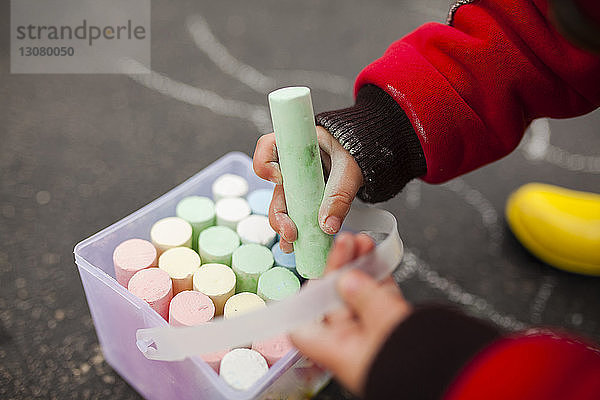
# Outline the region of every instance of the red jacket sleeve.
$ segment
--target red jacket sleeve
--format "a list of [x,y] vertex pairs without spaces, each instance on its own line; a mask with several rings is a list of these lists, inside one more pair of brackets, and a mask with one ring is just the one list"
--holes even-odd
[[505,156],[517,146],[528,124],[537,117],[567,118],[590,112],[600,104],[600,57],[576,47],[559,34],[549,20],[547,0],[481,0],[459,7],[454,15],[452,26],[429,23],[391,45],[382,57],[365,68],[357,78],[355,89],[356,93],[365,85],[375,85],[391,96],[405,112],[417,135],[424,153],[427,169],[424,180],[433,183],[445,181]]
[[539,400],[600,400],[600,349],[590,342],[562,333],[536,329],[508,334],[488,322],[471,317],[452,307],[433,304],[417,305],[412,314],[395,328],[381,348],[374,360],[368,373],[365,390],[365,400],[401,398],[416,400],[422,399],[467,400],[501,400],[516,399]]
[[475,400],[481,399],[492,400],[517,399],[540,400],[600,400],[600,350],[580,340],[547,332],[539,332],[501,340],[493,344],[483,351],[470,362],[451,386],[445,397],[446,400]]

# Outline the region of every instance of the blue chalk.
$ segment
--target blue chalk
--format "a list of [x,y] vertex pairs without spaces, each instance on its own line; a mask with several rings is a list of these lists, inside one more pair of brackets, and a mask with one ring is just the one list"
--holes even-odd
[[250,206],[252,213],[267,216],[269,208],[273,193],[273,189],[259,189],[252,192],[247,196],[247,200]]
[[274,260],[276,265],[290,269],[295,269],[296,262],[295,261],[295,256],[293,252],[288,254],[284,253],[281,249],[278,241],[272,248],[272,252]]

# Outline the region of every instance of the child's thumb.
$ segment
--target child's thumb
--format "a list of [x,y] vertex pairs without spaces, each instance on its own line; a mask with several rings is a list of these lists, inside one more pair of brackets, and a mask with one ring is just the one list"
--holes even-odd
[[325,189],[323,199],[319,212],[319,224],[324,232],[330,234],[334,234],[338,232],[344,219],[349,211],[351,205],[362,183],[362,175],[358,166],[350,165],[345,162],[336,164],[334,161]]

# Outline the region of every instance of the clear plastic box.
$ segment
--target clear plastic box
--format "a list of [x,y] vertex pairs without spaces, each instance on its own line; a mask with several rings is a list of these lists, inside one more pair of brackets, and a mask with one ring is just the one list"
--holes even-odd
[[184,197],[192,195],[211,196],[211,185],[216,178],[225,173],[235,173],[247,179],[251,190],[269,188],[271,184],[258,178],[253,172],[251,159],[243,153],[232,152],[221,158],[188,180],[141,209],[76,245],[74,251],[75,258],[100,343],[106,360],[122,377],[147,399],[290,399],[310,397],[320,390],[330,379],[329,373],[321,369],[295,351],[291,351],[269,369],[268,373],[247,391],[238,391],[230,387],[198,356],[175,362],[147,360],[136,345],[136,330],[169,325],[149,305],[129,292],[115,280],[112,254],[115,247],[124,240],[135,237],[149,240],[150,227],[159,219],[175,215],[176,204]]

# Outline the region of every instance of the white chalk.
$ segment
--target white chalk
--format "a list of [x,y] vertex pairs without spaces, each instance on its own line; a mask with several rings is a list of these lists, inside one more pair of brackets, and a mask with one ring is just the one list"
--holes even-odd
[[248,184],[246,180],[240,176],[232,174],[224,174],[215,180],[212,186],[213,199],[216,203],[219,199],[234,197],[245,197],[248,192]]
[[215,206],[217,225],[229,227],[231,229],[235,231],[237,228],[238,223],[247,217],[251,214],[251,210],[246,200],[242,198],[237,198],[232,197],[228,198],[224,198],[218,201]]
[[241,240],[242,244],[247,244],[252,243],[259,244],[271,248],[276,238],[276,233],[272,228],[269,223],[268,217],[261,215],[250,215],[238,223],[237,232]]
[[239,390],[247,390],[257,381],[268,372],[268,366],[266,361],[262,355],[256,351],[250,349],[240,348],[229,351],[222,359],[220,369],[220,376],[233,388]]
[[150,234],[152,242],[157,249],[160,255],[165,251],[171,248],[178,247],[191,247],[192,233],[192,228],[190,224],[181,218],[175,217],[168,217],[158,221],[152,226]]

